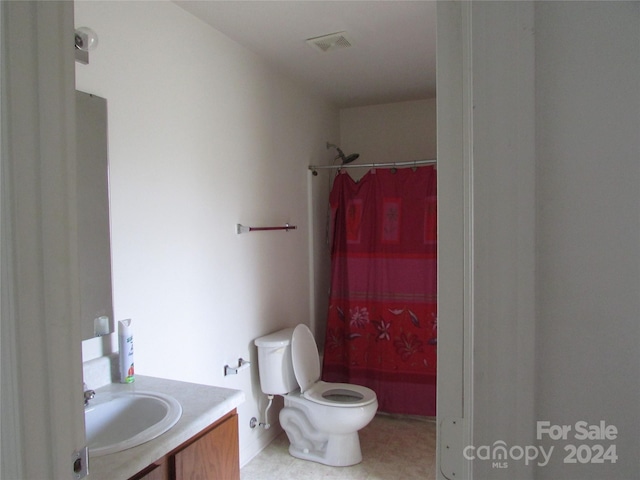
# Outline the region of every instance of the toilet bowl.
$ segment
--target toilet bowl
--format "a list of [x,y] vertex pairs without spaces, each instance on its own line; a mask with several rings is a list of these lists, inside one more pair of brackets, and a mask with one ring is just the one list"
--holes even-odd
[[374,417],[378,407],[377,397],[374,391],[366,387],[344,383],[329,383],[320,380],[320,362],[317,348],[313,335],[306,325],[301,324],[294,329],[285,329],[255,340],[257,346],[261,388],[264,393],[270,395],[283,395],[284,407],[280,413],[280,423],[290,441],[289,451],[292,456],[333,466],[347,466],[359,463],[362,459],[358,431],[367,425]]

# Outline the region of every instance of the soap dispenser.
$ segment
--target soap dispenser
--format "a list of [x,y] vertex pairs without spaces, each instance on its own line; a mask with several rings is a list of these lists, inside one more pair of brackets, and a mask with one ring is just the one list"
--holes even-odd
[[131,319],[118,321],[118,334],[119,356],[119,363],[120,379],[121,383],[134,383],[133,337],[131,325]]

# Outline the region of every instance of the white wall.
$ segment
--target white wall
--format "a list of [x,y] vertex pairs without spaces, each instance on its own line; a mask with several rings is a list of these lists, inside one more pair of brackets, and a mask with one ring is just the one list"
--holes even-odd
[[[536,97],[537,163],[536,167],[537,281],[537,419],[571,425],[582,420],[595,424],[604,421],[617,427],[619,434],[616,440],[571,443],[601,443],[604,447],[616,444],[618,459],[615,464],[593,465],[563,465],[564,452],[559,452],[551,467],[539,468],[538,477],[545,479],[636,479],[640,468],[640,374],[640,193],[640,2],[543,2],[536,6]],[[545,440],[559,450],[564,443]]]
[[[90,26],[99,36],[99,48],[90,54],[90,65],[76,67],[77,89],[106,97],[109,111],[109,141],[114,303],[116,319],[133,318],[136,373],[245,390],[247,401],[240,409],[241,465],[247,462],[278,431],[249,430],[249,418],[260,417],[266,401],[259,388],[254,338],[285,326],[309,322],[310,304],[307,189],[307,164],[329,162],[331,158],[324,141],[338,137],[338,111],[268,68],[260,59],[170,2],[81,2],[76,2],[76,26]],[[287,222],[298,227],[297,231],[235,234],[236,223],[252,226],[282,225]],[[252,360],[252,370],[233,377],[223,377],[223,365],[236,363],[239,357]],[[270,410],[272,424],[277,418],[277,409]]]
[[[436,158],[436,98],[429,99],[342,109],[340,113],[340,145],[345,154],[356,152],[361,155],[354,163],[401,162]],[[361,177],[368,169],[348,170],[356,178]]]

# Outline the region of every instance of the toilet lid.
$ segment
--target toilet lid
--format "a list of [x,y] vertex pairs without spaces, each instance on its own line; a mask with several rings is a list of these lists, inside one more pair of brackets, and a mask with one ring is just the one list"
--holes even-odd
[[301,324],[294,328],[291,343],[293,369],[297,381],[303,393],[320,379],[320,361],[316,343],[312,333],[306,325]]

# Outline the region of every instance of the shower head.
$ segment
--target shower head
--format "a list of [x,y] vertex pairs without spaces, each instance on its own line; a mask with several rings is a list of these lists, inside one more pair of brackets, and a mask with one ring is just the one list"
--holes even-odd
[[346,164],[350,163],[354,161],[358,158],[359,158],[359,154],[358,153],[354,153],[345,157],[343,153],[341,156],[343,166],[345,164]]
[[359,154],[358,153],[354,153],[347,156],[345,156],[345,155],[341,149],[337,146],[328,142],[327,143],[327,149],[331,148],[335,148],[337,150],[338,154],[335,158],[336,159],[341,159],[341,164],[344,165],[352,162],[359,158]]

